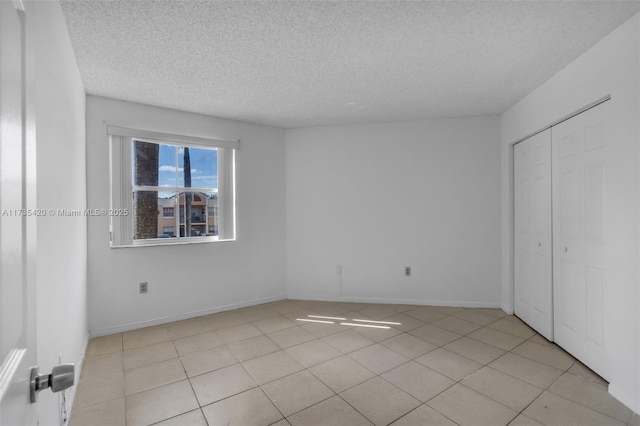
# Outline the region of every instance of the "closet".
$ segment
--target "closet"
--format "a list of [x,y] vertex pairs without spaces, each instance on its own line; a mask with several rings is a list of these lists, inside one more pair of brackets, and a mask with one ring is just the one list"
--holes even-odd
[[605,223],[606,201],[605,194],[607,130],[606,126],[607,102],[603,102],[519,143],[514,146],[514,313],[548,339],[554,341],[603,377],[608,378],[605,312],[607,276],[607,247]]

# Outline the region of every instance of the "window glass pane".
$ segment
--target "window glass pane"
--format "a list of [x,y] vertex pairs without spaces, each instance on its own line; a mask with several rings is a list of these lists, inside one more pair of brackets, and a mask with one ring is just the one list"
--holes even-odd
[[158,144],[139,141],[134,140],[132,148],[132,161],[133,185],[158,186],[159,145]]
[[134,140],[132,148],[132,168],[133,184],[141,186],[155,186],[176,187],[176,153],[177,147],[173,145],[161,144],[139,141]]
[[175,237],[175,215],[169,217],[165,216],[165,212],[174,211],[175,207],[175,192],[139,191],[135,191],[133,195],[133,203],[134,239],[143,239],[168,238]]
[[176,153],[177,147],[173,145],[159,144],[159,181],[158,186],[174,187],[177,185],[176,180],[176,174],[177,168],[176,161]]
[[[217,163],[217,150],[213,149],[186,147],[178,147],[178,187],[218,188]],[[187,162],[191,165],[185,169]]]
[[179,193],[180,214],[179,212],[180,236],[183,237],[188,236],[195,237],[213,235],[217,235],[217,216],[209,216],[208,212],[212,206],[217,206],[217,194],[213,192],[208,193],[198,192]]

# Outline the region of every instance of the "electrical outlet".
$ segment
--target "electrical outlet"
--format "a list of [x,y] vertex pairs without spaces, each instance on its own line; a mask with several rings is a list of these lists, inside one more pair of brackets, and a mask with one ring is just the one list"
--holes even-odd
[[148,293],[148,283],[146,282],[141,282],[139,285],[139,290],[140,294],[144,294]]
[[411,275],[411,267],[407,266],[405,268],[405,275],[406,277],[410,277]]

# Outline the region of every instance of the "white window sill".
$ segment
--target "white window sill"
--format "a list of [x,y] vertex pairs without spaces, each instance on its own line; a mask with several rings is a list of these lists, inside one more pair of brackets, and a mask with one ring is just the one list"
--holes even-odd
[[180,238],[166,238],[142,240],[135,240],[133,245],[119,245],[117,246],[111,245],[111,249],[130,248],[150,247],[159,246],[167,246],[182,245],[197,244],[233,242],[237,239],[227,239],[221,240],[217,237],[184,237]]

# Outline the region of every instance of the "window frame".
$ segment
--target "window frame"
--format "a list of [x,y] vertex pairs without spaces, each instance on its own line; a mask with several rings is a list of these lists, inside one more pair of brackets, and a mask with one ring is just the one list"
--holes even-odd
[[[235,194],[235,160],[240,141],[206,138],[127,128],[107,125],[107,132],[109,140],[111,211],[121,211],[126,209],[131,214],[124,216],[110,216],[110,224],[109,231],[111,248],[134,247],[146,247],[151,246],[236,241]],[[176,212],[180,205],[180,194],[184,192],[210,192],[211,188],[187,187],[167,187],[134,185],[132,173],[132,149],[133,141],[211,149],[217,149],[217,162],[218,184],[217,201],[218,219],[217,223],[218,235],[180,237],[180,232],[175,232],[176,237],[170,238],[133,239],[134,228],[133,195],[135,191],[169,191],[176,192],[176,198],[173,217],[179,226],[179,216]],[[159,211],[159,219],[163,217],[163,212]],[[220,231],[223,227],[222,239]]]

